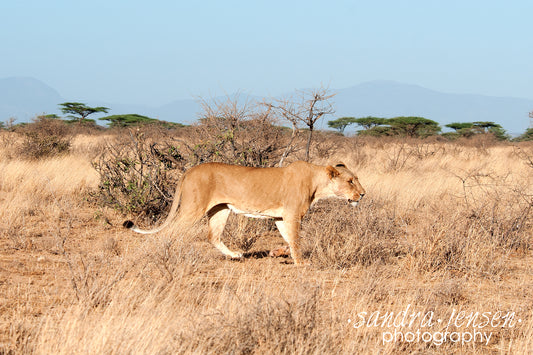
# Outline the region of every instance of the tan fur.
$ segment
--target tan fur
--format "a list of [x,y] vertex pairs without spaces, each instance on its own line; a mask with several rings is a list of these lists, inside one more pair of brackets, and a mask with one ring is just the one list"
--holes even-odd
[[[300,222],[312,203],[322,198],[335,197],[345,199],[355,206],[365,192],[355,175],[342,164],[324,167],[300,161],[283,168],[256,168],[214,163],[202,164],[188,170],[184,175],[177,189],[171,210],[165,222],[158,228],[148,231],[140,230],[130,222],[125,222],[125,226],[139,233],[154,233],[166,228],[176,217],[181,225],[192,225],[207,214],[209,225],[209,241],[225,255],[235,258],[242,257],[242,254],[229,250],[220,239],[230,211],[256,218],[273,218],[282,236],[289,245],[292,258],[296,264],[302,264],[299,234]],[[176,214],[179,206],[179,215]]]

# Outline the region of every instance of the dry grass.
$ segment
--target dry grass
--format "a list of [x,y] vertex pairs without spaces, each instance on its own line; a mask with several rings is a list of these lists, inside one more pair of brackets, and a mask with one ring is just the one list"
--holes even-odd
[[[70,154],[37,161],[25,161],[7,153],[7,147],[0,147],[0,353],[66,353],[230,353],[239,354],[262,353],[502,353],[523,354],[533,352],[533,212],[533,169],[527,160],[533,156],[532,147],[478,144],[468,145],[423,141],[345,140],[334,143],[341,148],[328,161],[342,161],[357,171],[368,195],[356,210],[338,201],[324,201],[314,206],[302,224],[306,255],[312,266],[298,267],[287,264],[287,259],[267,257],[268,251],[284,243],[269,223],[233,219],[226,234],[229,243],[248,252],[249,257],[240,262],[225,259],[205,241],[205,225],[189,232],[176,229],[171,233],[146,239],[120,228],[123,216],[94,204],[89,194],[98,184],[98,176],[89,163],[102,142],[102,137],[79,136],[73,139]],[[383,341],[393,331],[472,334],[477,330],[491,335],[490,341],[465,342]],[[400,314],[405,310],[433,316],[434,325],[423,328],[419,319],[411,326],[380,326],[386,314]],[[464,311],[463,315],[488,313],[497,326],[475,327],[453,318],[458,324],[447,325],[450,316]],[[514,322],[503,325],[502,316],[514,311]],[[366,325],[354,327],[364,316]]]

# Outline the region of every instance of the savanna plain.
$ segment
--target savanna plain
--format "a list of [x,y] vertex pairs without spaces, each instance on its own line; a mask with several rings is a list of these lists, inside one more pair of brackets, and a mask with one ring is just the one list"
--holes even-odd
[[[157,224],[156,219],[144,218],[101,202],[102,170],[96,169],[103,153],[122,141],[135,138],[136,133],[126,129],[115,132],[72,135],[67,152],[33,160],[14,148],[25,138],[14,132],[0,131],[0,354],[127,354],[131,353],[176,354],[182,353],[283,354],[394,354],[398,353],[449,354],[524,354],[533,352],[533,144],[501,142],[482,137],[458,141],[319,135],[310,157],[313,163],[324,165],[342,162],[357,174],[367,194],[356,209],[341,200],[321,201],[310,208],[301,225],[304,254],[310,266],[294,266],[289,257],[270,257],[269,252],[286,244],[270,222],[232,216],[224,234],[225,244],[245,252],[244,260],[228,260],[207,242],[205,221],[186,231],[175,225],[171,231],[146,237],[122,228],[122,221],[132,217],[144,227]],[[167,172],[174,182],[180,178],[181,170]],[[286,161],[300,159],[298,151]]]

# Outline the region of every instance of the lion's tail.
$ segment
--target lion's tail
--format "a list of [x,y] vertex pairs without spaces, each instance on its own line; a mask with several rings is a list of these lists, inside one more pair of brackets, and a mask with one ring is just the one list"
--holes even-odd
[[184,178],[183,176],[179,183],[178,188],[174,197],[174,200],[172,204],[171,209],[165,221],[159,226],[153,229],[149,230],[144,230],[139,228],[135,225],[133,221],[127,220],[123,223],[123,226],[137,233],[144,234],[152,234],[157,233],[166,228],[172,221],[175,217],[180,203],[182,192],[182,187]]

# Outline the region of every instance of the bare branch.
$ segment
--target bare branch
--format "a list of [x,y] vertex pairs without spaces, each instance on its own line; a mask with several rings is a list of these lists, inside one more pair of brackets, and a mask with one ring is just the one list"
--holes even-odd
[[321,87],[317,89],[297,91],[295,95],[285,98],[277,99],[272,103],[262,103],[271,109],[273,109],[282,120],[291,124],[293,132],[291,137],[278,166],[282,166],[284,160],[293,149],[294,141],[299,132],[298,124],[301,124],[309,129],[309,134],[306,146],[306,160],[308,161],[310,157],[309,152],[314,128],[317,121],[326,115],[333,114],[335,111],[333,105],[329,100],[335,96],[335,94],[330,93],[328,88]]

